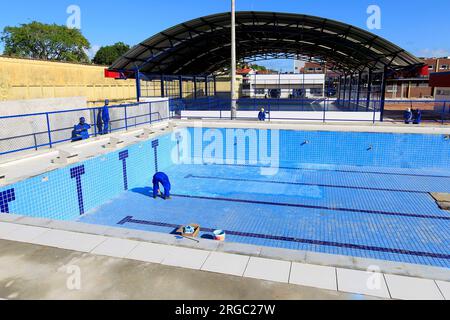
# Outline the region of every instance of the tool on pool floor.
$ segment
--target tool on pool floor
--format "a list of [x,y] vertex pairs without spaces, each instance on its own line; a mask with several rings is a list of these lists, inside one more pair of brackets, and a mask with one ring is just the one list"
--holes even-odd
[[194,241],[198,243],[199,242],[196,238],[199,236],[200,230],[200,226],[199,224],[191,223],[191,224],[184,226],[179,227],[176,232],[178,235],[179,233],[181,237]]

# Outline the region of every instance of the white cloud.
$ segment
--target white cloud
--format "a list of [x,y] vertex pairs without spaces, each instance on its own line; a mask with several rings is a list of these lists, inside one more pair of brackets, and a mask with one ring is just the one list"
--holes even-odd
[[419,51],[419,55],[421,56],[428,57],[445,57],[450,56],[450,54],[449,50],[445,49],[430,49],[426,48],[428,49],[423,49]]

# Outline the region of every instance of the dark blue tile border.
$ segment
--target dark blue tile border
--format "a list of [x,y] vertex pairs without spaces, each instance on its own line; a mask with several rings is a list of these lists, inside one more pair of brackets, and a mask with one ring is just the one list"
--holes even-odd
[[[323,246],[340,247],[338,248],[355,249],[369,251],[373,251],[413,256],[428,257],[442,259],[450,259],[450,254],[433,253],[401,249],[380,247],[355,244],[315,240],[290,237],[278,236],[261,234],[241,232],[229,230],[224,230],[227,234],[231,235],[263,239],[282,241],[316,245]],[[177,228],[180,226],[174,224],[141,220],[135,220],[131,215],[118,222],[118,225],[124,225],[127,223],[173,228]],[[207,232],[212,232],[216,229],[205,227],[201,227],[201,230]]]
[[77,191],[79,210],[81,216],[85,213],[84,204],[83,194],[81,176],[85,174],[85,169],[84,165],[83,165],[70,169],[71,177],[72,179],[76,179]]
[[[333,169],[305,168],[287,167],[279,166],[278,169],[290,170],[301,171],[318,171],[333,172],[350,173],[373,174],[383,175],[398,176],[424,177],[437,178],[443,178],[450,179],[450,176],[438,175],[415,174],[411,173],[396,173],[384,172],[355,170]],[[265,166],[246,164],[213,164],[203,163],[203,165],[211,165],[230,166],[243,167],[264,168],[271,168]]]
[[0,192],[0,213],[9,213],[9,203],[16,200],[15,191],[15,189],[13,188],[2,192]]
[[158,154],[159,140],[155,140],[153,141],[152,142],[152,148],[154,149],[154,153],[155,169],[155,173],[159,171],[158,168]]
[[119,153],[119,160],[122,160],[123,172],[124,190],[128,190],[128,186],[127,167],[127,163],[126,161],[129,156],[129,154],[128,150],[126,150]]
[[215,177],[207,176],[199,176],[190,174],[185,177],[185,179],[193,178],[198,179],[220,180],[227,181],[249,182],[253,182],[269,184],[281,184],[303,186],[313,186],[333,188],[346,189],[366,190],[377,191],[401,192],[404,193],[416,193],[426,194],[430,193],[425,191],[407,190],[399,189],[379,188],[375,188],[359,186],[348,186],[325,184],[304,183],[294,182],[281,181],[267,180],[247,179],[231,178]]
[[335,207],[319,206],[300,204],[287,203],[277,202],[261,201],[242,199],[235,199],[219,197],[193,196],[189,195],[174,194],[171,196],[175,197],[197,199],[219,201],[232,202],[241,203],[256,204],[276,206],[292,207],[303,208],[316,209],[336,211],[350,212],[363,213],[383,215],[398,216],[417,218],[428,219],[443,220],[450,221],[450,216],[439,216],[429,215],[413,214],[405,213],[389,212],[373,210],[366,210],[347,208],[339,208]]

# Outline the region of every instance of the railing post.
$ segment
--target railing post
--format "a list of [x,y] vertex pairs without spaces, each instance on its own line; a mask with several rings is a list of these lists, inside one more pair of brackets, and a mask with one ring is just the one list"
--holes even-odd
[[35,147],[36,152],[38,150],[37,143],[36,133],[33,133]]
[[93,125],[94,129],[94,137],[97,137],[97,122],[96,115],[97,109],[94,108],[93,111],[93,117],[94,121]]
[[49,147],[51,148],[53,147],[51,133],[50,122],[49,118],[49,114],[47,112],[46,114],[47,128],[49,143]]
[[445,121],[446,104],[446,101],[444,101],[443,108],[441,116],[442,121],[442,125],[444,125]]
[[128,130],[128,124],[127,109],[127,105],[124,106],[125,120],[125,128],[127,132]]
[[326,115],[327,103],[325,99],[323,109],[323,123],[326,123]]
[[149,102],[149,107],[150,113],[149,111],[150,121],[150,125],[152,122],[152,102]]

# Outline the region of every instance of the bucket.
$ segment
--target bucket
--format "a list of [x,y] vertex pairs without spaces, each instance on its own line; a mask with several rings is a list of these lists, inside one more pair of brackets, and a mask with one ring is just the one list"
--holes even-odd
[[215,231],[214,232],[214,236],[215,240],[220,241],[225,241],[226,234],[225,233],[223,230],[217,230]]

